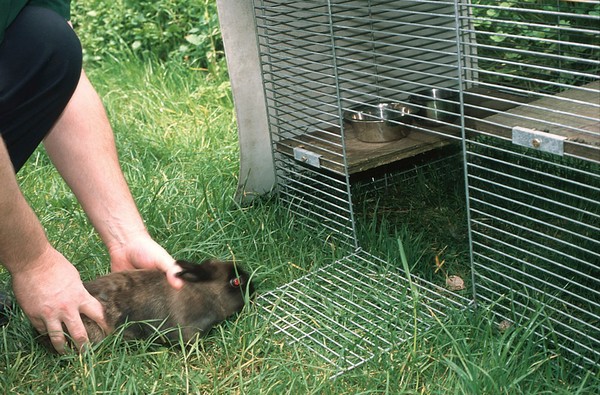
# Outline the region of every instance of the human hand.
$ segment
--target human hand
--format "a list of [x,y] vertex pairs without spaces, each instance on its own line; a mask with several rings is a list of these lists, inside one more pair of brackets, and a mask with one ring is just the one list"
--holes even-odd
[[104,312],[101,303],[89,294],[84,287],[77,270],[65,257],[53,248],[49,246],[34,262],[28,262],[26,269],[12,272],[12,286],[17,301],[36,330],[41,334],[48,334],[53,347],[60,353],[65,353],[66,340],[63,330],[63,324],[79,351],[88,341],[88,336],[80,315],[83,314],[100,325],[102,329],[108,332],[107,326],[104,320]]
[[183,285],[183,281],[175,275],[181,271],[181,269],[169,253],[157,243],[146,233],[142,233],[129,238],[126,243],[109,246],[109,252],[111,259],[111,270],[114,272],[136,269],[157,269],[165,272],[168,281],[171,286],[176,289],[180,289]]

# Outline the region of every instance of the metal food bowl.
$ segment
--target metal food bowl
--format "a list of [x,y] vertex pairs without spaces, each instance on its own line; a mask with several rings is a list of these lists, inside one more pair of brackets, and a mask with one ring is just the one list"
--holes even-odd
[[459,109],[457,94],[451,91],[435,88],[424,90],[413,94],[408,100],[420,108],[419,115],[423,116],[417,121],[427,125],[438,126],[444,123],[449,123],[455,120]]
[[351,128],[355,133],[358,140],[365,142],[379,143],[397,140],[405,137],[409,134],[414,108],[401,103],[389,102],[391,103],[380,103],[364,105],[348,109],[344,114],[344,124],[346,128]]

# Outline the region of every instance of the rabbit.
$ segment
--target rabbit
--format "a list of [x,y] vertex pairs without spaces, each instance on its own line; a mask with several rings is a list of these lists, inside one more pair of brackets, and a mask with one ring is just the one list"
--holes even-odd
[[[83,284],[90,294],[100,301],[104,308],[105,319],[111,333],[120,326],[127,323],[122,332],[123,339],[128,340],[148,338],[156,333],[156,329],[163,331],[167,342],[174,342],[181,338],[186,342],[209,331],[215,325],[243,309],[246,291],[251,296],[254,292],[253,285],[249,281],[249,275],[233,263],[209,259],[199,264],[178,260],[177,264],[183,269],[176,275],[185,282],[181,290],[175,290],[169,285],[163,272],[156,270],[136,270],[112,273]],[[94,321],[83,315],[81,316],[91,343],[96,343],[108,336]],[[45,335],[45,341],[48,346],[49,338]],[[171,330],[179,327],[182,331]]]

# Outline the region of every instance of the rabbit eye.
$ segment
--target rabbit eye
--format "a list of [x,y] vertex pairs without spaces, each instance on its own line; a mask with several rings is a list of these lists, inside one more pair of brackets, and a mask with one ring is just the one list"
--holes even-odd
[[231,286],[236,288],[240,286],[241,284],[241,282],[239,278],[233,278],[230,280],[230,284]]

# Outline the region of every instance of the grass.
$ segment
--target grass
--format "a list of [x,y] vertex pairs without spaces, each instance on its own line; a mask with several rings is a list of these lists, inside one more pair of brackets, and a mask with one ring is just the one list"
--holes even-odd
[[[389,352],[378,354],[372,360],[334,379],[329,379],[336,370],[300,343],[290,344],[273,333],[268,321],[256,306],[250,305],[242,314],[218,326],[206,337],[191,345],[158,346],[148,342],[121,343],[118,334],[93,347],[88,354],[50,355],[34,340],[29,324],[18,310],[0,334],[0,393],[73,393],[82,394],[143,393],[346,394],[423,394],[592,394],[599,384],[593,376],[576,377],[560,357],[544,351],[533,330],[544,323],[543,309],[533,320],[500,333],[489,308],[449,311],[448,317],[432,317],[430,329],[416,331],[410,341],[396,343]],[[235,203],[233,198],[237,184],[238,150],[232,101],[227,80],[173,63],[123,61],[98,65],[88,73],[104,99],[114,127],[124,170],[140,209],[153,236],[176,257],[198,260],[208,256],[241,260],[253,273],[259,293],[264,293],[338,259],[344,253],[322,234],[302,227],[286,207],[275,198],[259,199],[246,208]],[[19,175],[22,189],[40,217],[54,245],[75,263],[85,281],[108,271],[108,255],[75,200],[40,149]],[[380,241],[373,228],[371,241],[384,256],[398,256],[398,237],[402,238],[407,267],[412,269],[428,247],[432,222],[419,231],[406,226]],[[437,240],[438,247],[448,245],[448,254],[462,255],[460,244],[451,238]],[[423,261],[430,262],[436,251],[428,250]],[[0,281],[7,285],[10,278],[2,271]],[[381,226],[381,222],[372,219],[369,226]]]
[[[444,273],[458,275],[467,280],[470,272],[467,222],[466,218],[462,155],[457,155],[452,146],[449,150],[435,152],[433,156],[445,158],[425,165],[421,162],[427,158],[420,158],[416,167],[409,166],[402,172],[392,173],[393,179],[383,191],[374,189],[370,182],[356,182],[353,197],[357,210],[359,238],[361,245],[368,246],[369,250],[389,260],[397,256],[397,239],[410,240],[406,249],[411,265],[411,272],[437,284],[443,286],[445,278]],[[442,264],[442,270],[436,270],[436,260]]]

